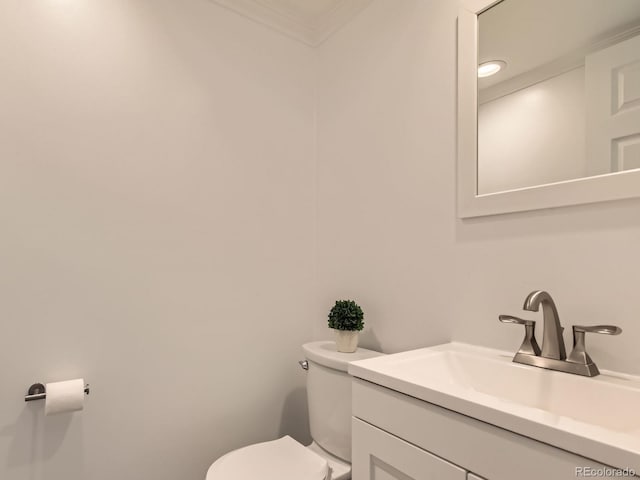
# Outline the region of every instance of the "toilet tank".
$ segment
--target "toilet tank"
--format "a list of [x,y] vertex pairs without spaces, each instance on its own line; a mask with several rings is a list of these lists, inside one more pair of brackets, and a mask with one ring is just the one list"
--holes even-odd
[[310,342],[301,346],[308,362],[307,381],[307,396],[311,435],[314,441],[326,451],[346,461],[351,462],[351,378],[347,372],[349,362],[375,357],[383,354],[375,351],[359,348],[353,353],[343,353],[337,352],[335,342],[331,341]]

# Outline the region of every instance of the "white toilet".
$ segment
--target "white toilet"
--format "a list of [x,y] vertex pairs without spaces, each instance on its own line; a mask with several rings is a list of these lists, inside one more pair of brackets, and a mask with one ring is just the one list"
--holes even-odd
[[347,372],[348,362],[384,355],[380,353],[360,348],[355,353],[338,353],[333,341],[321,341],[304,344],[302,348],[307,361],[303,368],[307,368],[307,392],[312,444],[306,447],[287,436],[272,441],[251,445],[231,452],[221,457],[212,464],[207,473],[206,480],[345,480],[351,479],[351,378]]

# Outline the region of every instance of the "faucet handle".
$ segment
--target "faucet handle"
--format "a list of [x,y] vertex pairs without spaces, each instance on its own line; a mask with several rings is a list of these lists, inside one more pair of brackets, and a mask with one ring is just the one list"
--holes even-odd
[[531,320],[522,319],[514,316],[508,315],[499,315],[499,318],[500,322],[505,323],[509,323],[522,325],[527,326],[535,326],[535,321]]
[[585,333],[596,333],[610,335],[617,335],[622,333],[622,329],[616,326],[610,325],[582,326],[577,325],[573,327],[573,350],[567,359],[568,362],[576,363],[584,365],[592,365],[593,370],[597,373],[594,374],[597,375],[598,371],[593,361],[586,351],[585,342]]
[[500,322],[521,325],[525,326],[525,337],[518,351],[518,353],[529,355],[540,356],[541,350],[535,338],[535,321],[523,319],[509,315],[499,315]]
[[575,325],[577,326],[573,326],[574,337],[576,333],[595,333],[611,335],[617,335],[622,333],[622,329],[619,327],[611,325],[582,326],[581,326]]

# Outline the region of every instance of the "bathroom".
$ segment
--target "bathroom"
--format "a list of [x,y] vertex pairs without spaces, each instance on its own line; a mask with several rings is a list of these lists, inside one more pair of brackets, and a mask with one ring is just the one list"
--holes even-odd
[[[304,372],[298,367],[302,343],[333,338],[327,327],[327,311],[338,298],[355,298],[366,314],[360,346],[389,354],[456,341],[515,353],[523,338],[520,329],[500,324],[499,313],[521,314],[525,295],[540,288],[553,294],[564,325],[615,324],[624,330],[620,336],[589,336],[590,353],[600,368],[640,376],[640,309],[635,302],[640,276],[640,198],[459,218],[457,192],[458,123],[457,24],[462,0],[317,0],[318,8],[344,2],[345,12],[320,35],[286,32],[237,10],[241,0],[0,0],[0,268],[0,379],[0,478],[8,480],[202,480],[213,460],[234,449],[288,435],[305,445],[310,442]],[[83,377],[92,387],[81,413],[44,417],[40,403],[22,400],[30,384]]]

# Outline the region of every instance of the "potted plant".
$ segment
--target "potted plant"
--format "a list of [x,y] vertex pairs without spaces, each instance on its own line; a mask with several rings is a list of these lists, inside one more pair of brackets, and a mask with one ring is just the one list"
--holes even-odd
[[362,309],[352,300],[338,300],[332,308],[328,316],[328,326],[336,331],[336,343],[338,352],[351,353],[356,351],[358,343],[358,332],[362,330],[364,326],[363,316],[364,317]]

